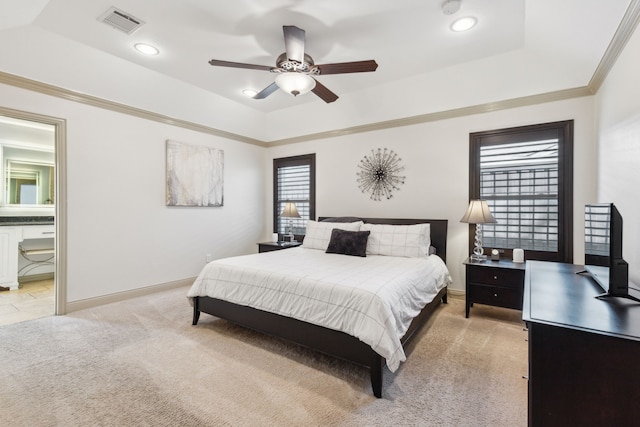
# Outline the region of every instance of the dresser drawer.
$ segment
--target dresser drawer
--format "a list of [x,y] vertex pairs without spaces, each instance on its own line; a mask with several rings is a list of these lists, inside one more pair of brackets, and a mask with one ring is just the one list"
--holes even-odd
[[32,225],[27,226],[23,226],[22,231],[23,239],[36,239],[51,238],[55,238],[55,225]]
[[469,289],[471,301],[478,303],[521,310],[522,308],[522,299],[523,297],[521,289],[513,287],[489,286],[474,284]]
[[474,283],[493,285],[498,284],[504,286],[512,285],[513,286],[521,287],[524,279],[524,270],[516,270],[493,268],[473,268],[471,272],[467,272],[470,274],[469,280]]

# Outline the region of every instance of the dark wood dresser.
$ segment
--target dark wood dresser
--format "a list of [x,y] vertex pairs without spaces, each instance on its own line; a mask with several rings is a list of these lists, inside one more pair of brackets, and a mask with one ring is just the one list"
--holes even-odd
[[[528,261],[525,280],[523,319],[528,326],[529,346],[528,426],[640,426],[640,304],[627,299],[613,298],[603,300],[594,298],[603,291],[590,277],[578,274],[584,267],[568,264]],[[637,291],[629,290],[637,296]]]

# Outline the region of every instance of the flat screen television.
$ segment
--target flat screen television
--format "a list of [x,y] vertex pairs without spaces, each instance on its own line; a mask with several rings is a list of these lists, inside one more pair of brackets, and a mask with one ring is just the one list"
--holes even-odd
[[622,255],[623,223],[622,216],[613,203],[604,204],[586,204],[585,209],[585,269],[605,292],[598,297],[623,297],[638,300],[628,294],[628,265]]

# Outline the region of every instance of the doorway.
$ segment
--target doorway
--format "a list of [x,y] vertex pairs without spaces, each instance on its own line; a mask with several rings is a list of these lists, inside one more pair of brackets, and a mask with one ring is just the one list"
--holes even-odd
[[66,208],[66,121],[62,119],[0,107],[0,168],[2,180],[0,187],[0,243],[2,247],[0,285],[6,290],[0,290],[0,325],[52,315],[64,314],[66,310]]

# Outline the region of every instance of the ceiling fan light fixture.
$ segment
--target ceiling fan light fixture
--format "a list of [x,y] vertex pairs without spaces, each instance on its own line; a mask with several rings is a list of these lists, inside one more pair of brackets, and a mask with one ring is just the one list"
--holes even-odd
[[276,77],[275,81],[279,88],[286,92],[295,96],[306,94],[314,88],[317,82],[310,76],[306,74],[295,72],[285,72],[280,74]]
[[463,32],[469,30],[474,27],[477,23],[477,18],[471,16],[467,16],[456,20],[451,25],[451,30],[455,32]]

